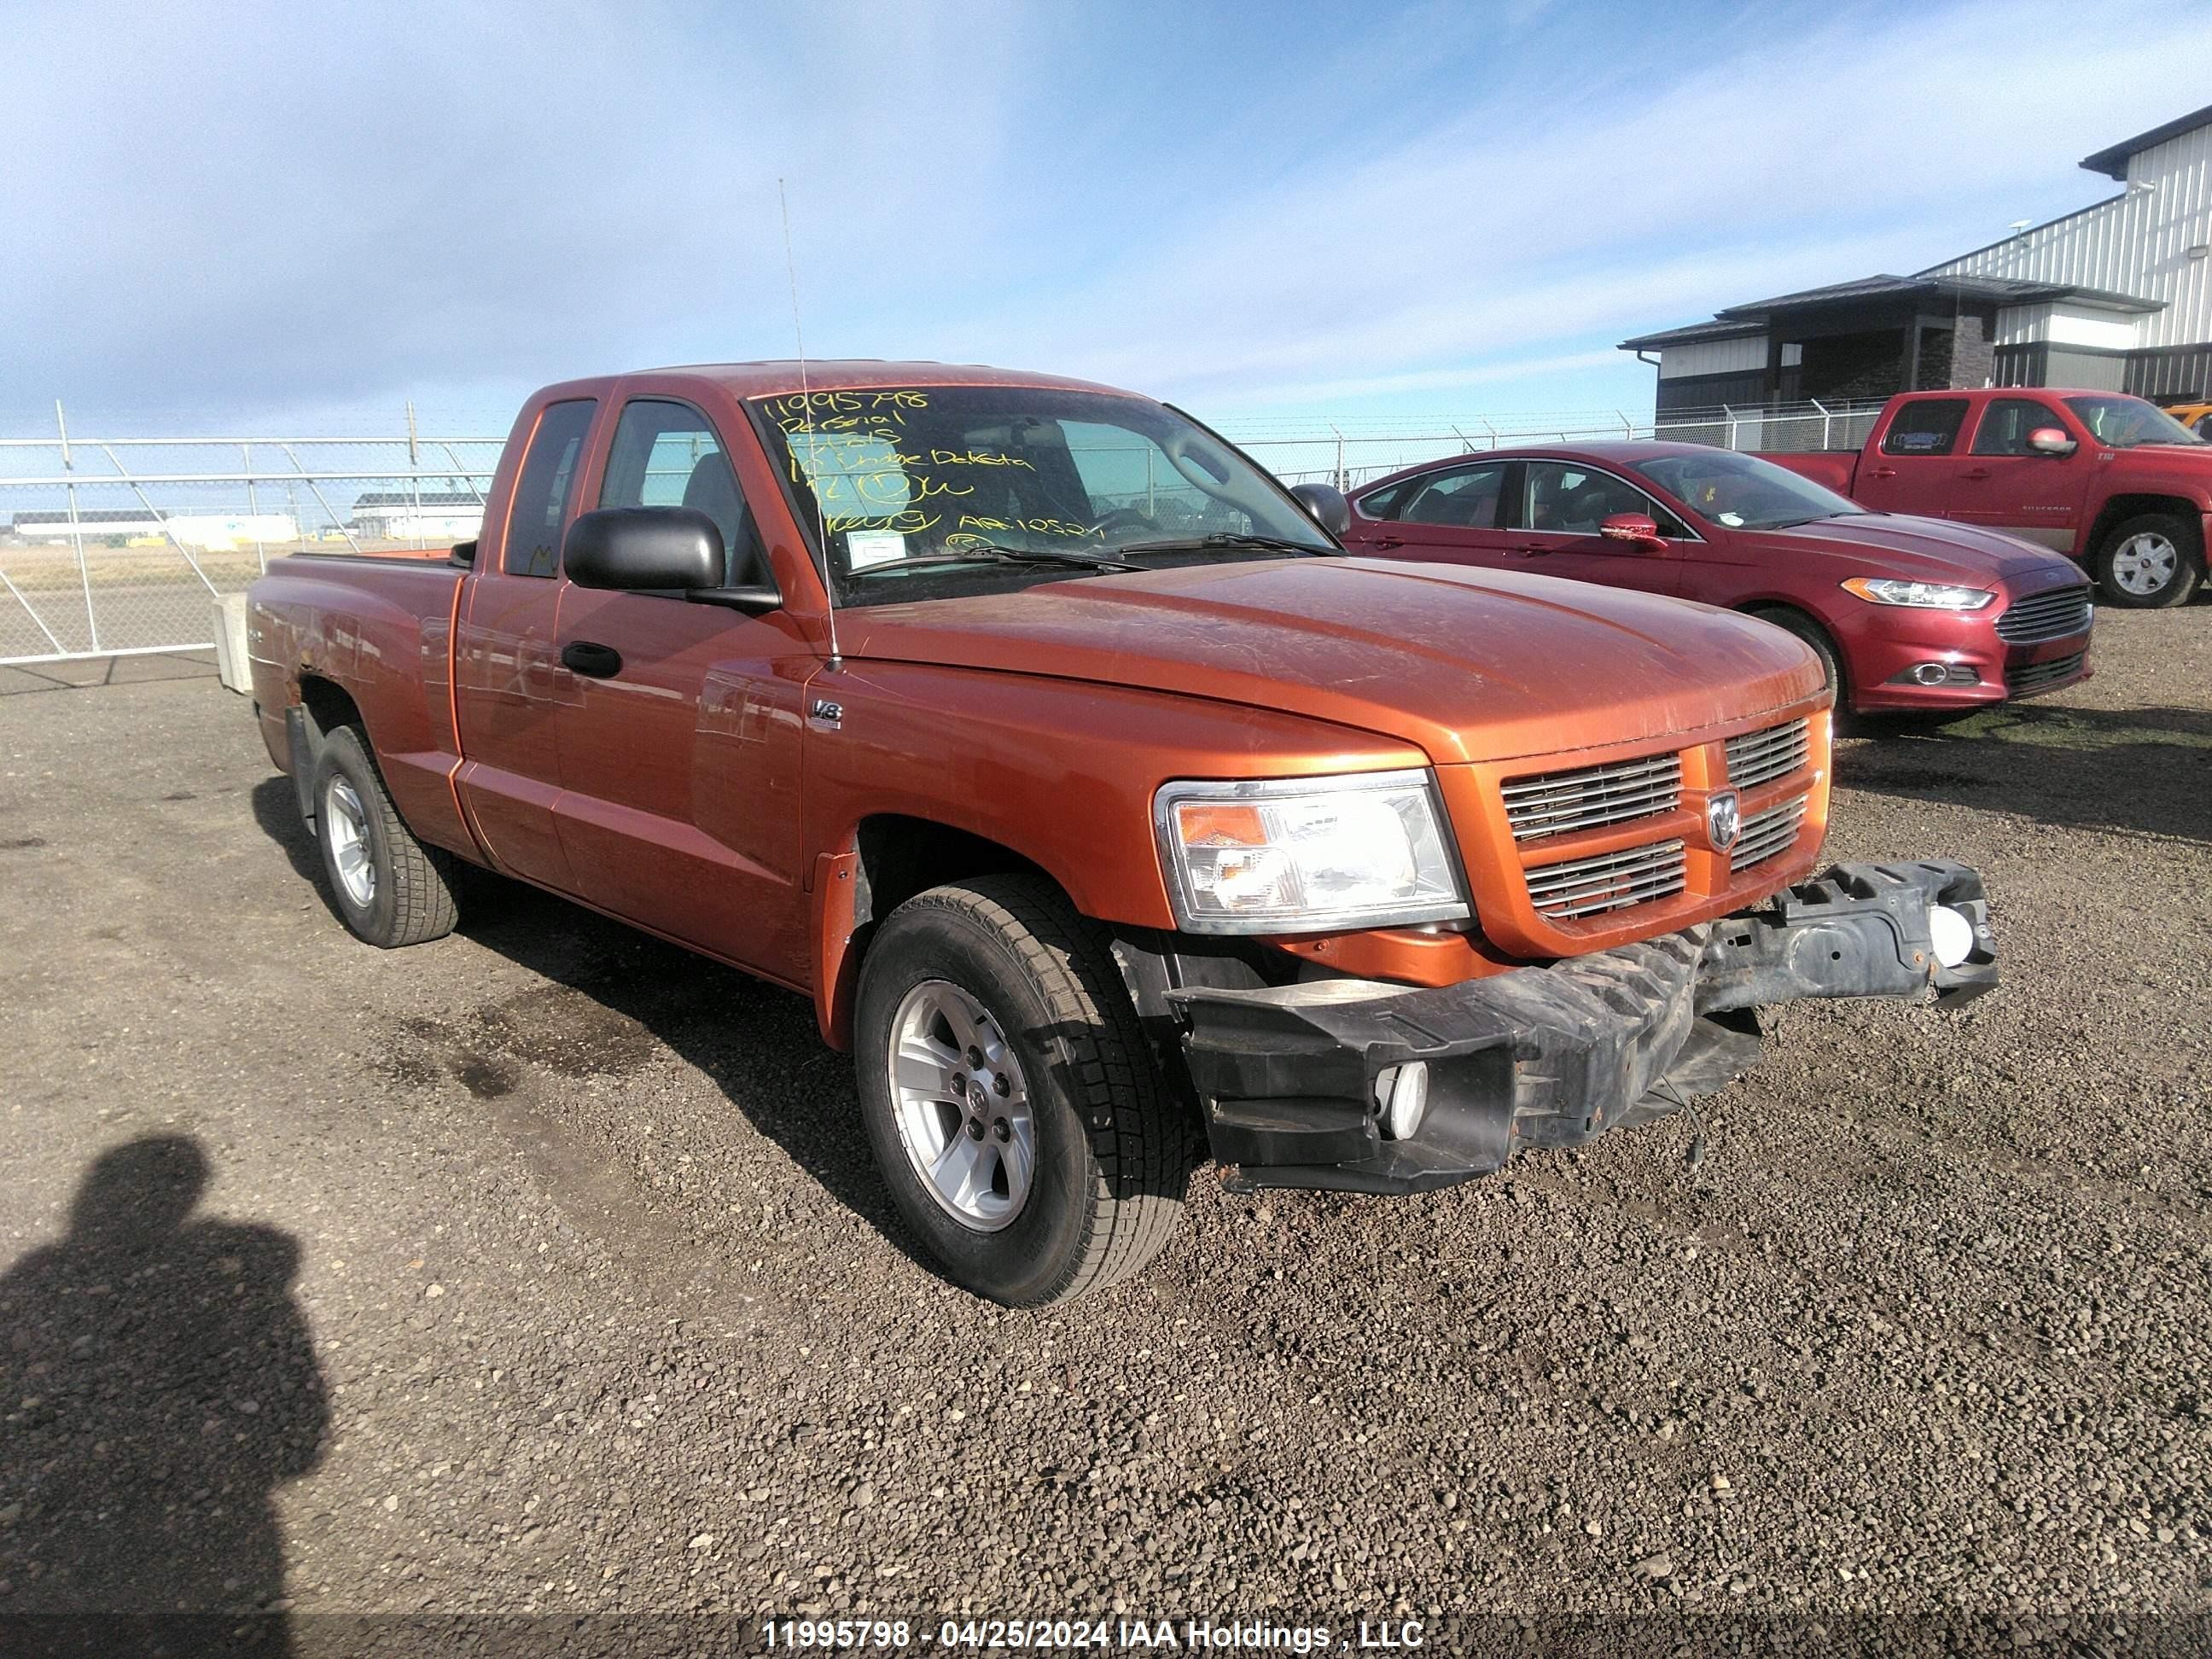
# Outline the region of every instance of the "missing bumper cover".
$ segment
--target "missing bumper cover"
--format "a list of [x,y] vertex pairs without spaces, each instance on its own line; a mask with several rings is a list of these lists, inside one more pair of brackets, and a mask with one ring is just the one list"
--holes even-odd
[[[1659,1116],[1723,1086],[1757,1060],[1757,1006],[1808,997],[1881,996],[1954,1004],[1984,993],[1996,982],[1995,954],[1980,879],[1964,865],[1838,866],[1748,912],[1627,947],[1432,990],[1346,981],[1242,988],[1188,987],[1166,994],[1185,1020],[1184,1054],[1218,1160],[1237,1167],[1240,1183],[1391,1192],[1422,1191],[1497,1170],[1517,1143],[1571,1146],[1607,1129]],[[1416,1134],[1385,1139],[1372,1108],[1380,1073],[1418,1060],[1428,1064],[1429,1100]],[[1973,950],[1954,967],[1937,960],[1929,912],[1941,903],[1972,922]]]

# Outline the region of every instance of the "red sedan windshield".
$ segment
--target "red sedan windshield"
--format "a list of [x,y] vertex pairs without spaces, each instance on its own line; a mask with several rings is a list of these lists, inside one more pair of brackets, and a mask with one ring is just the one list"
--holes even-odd
[[1729,528],[1770,529],[1866,511],[1858,504],[1790,471],[1754,456],[1721,449],[1693,455],[1670,455],[1638,462],[1634,470],[1703,518]]

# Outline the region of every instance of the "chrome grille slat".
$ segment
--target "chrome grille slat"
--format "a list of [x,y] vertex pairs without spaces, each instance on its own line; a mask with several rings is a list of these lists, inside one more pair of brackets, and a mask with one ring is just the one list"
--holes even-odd
[[1730,855],[1731,871],[1740,871],[1788,848],[1796,842],[1806,814],[1807,801],[1801,798],[1784,802],[1746,819]]
[[2091,587],[2084,584],[2056,588],[2017,600],[1998,619],[1994,628],[1999,638],[2014,644],[2036,643],[2064,637],[2089,629],[2094,613]]
[[1558,919],[1566,919],[1626,907],[1681,891],[1685,884],[1685,842],[1675,840],[1528,870],[1525,875],[1532,902],[1540,914]]
[[1796,771],[1806,764],[1809,757],[1809,728],[1808,720],[1801,719],[1783,725],[1728,739],[1725,746],[1729,785],[1739,789],[1752,787]]
[[1680,802],[1680,761],[1678,754],[1668,754],[1510,781],[1500,787],[1515,840],[1527,840],[1620,823],[1672,811]]

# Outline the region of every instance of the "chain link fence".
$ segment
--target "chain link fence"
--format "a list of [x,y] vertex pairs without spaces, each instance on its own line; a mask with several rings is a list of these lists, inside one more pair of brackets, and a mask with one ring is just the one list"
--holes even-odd
[[[72,437],[59,411],[52,435],[0,439],[0,665],[204,648],[214,640],[214,601],[244,589],[273,557],[300,551],[371,553],[438,549],[475,536],[504,436],[425,436],[412,429],[398,436]],[[1497,447],[1657,438],[1782,452],[1859,446],[1881,405],[1811,406],[1675,412],[1656,425],[1616,411],[1419,422],[1364,420],[1231,423],[1225,434],[1286,482],[1328,482],[1346,490],[1407,465]]]

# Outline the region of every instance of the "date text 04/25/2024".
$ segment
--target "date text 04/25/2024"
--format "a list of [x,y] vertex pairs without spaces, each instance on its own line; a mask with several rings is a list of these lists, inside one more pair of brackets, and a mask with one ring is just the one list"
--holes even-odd
[[1419,1621],[1357,1621],[1355,1630],[1340,1634],[1323,1626],[1272,1624],[1262,1620],[1057,1619],[944,1620],[933,1626],[914,1620],[787,1619],[763,1621],[760,1632],[768,1649],[831,1650],[860,1649],[902,1650],[920,1644],[952,1650],[1184,1650],[1289,1653],[1301,1656],[1331,1650],[1407,1650],[1425,1646],[1424,1627]]

